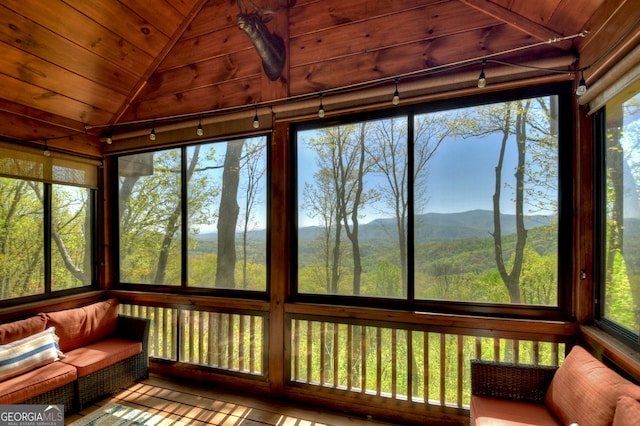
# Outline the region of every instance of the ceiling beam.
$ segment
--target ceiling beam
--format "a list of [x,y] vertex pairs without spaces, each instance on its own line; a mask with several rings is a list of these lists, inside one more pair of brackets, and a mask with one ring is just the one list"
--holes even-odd
[[[541,41],[546,41],[558,39],[564,36],[543,26],[505,8],[489,0],[458,0],[468,6],[474,8],[483,13],[491,16],[499,20],[532,36]],[[571,41],[564,41],[557,45],[567,52],[572,46]]]

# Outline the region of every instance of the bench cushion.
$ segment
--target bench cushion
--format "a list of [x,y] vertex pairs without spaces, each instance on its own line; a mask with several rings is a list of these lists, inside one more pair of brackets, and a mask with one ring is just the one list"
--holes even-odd
[[471,418],[473,426],[505,426],[562,425],[559,421],[543,404],[495,398],[483,396],[471,395]]
[[43,393],[57,388],[73,382],[77,379],[76,369],[72,366],[63,363],[58,361],[22,374],[19,376],[0,382],[0,404],[15,404],[27,400]]
[[545,397],[545,403],[554,414],[565,424],[577,423],[581,426],[602,425],[610,425],[614,416],[617,402],[620,396],[627,395],[636,399],[640,399],[640,388],[622,377],[599,361],[583,348],[575,345],[555,375]]
[[77,373],[78,377],[83,377],[123,360],[129,358],[142,352],[142,343],[119,338],[111,338],[97,342],[75,349],[65,354],[67,356],[61,361],[77,368]]
[[0,325],[0,344],[2,345],[10,343],[45,330],[46,318],[42,315],[37,315],[26,319],[20,320]]
[[56,328],[56,333],[60,338],[59,343],[60,349],[65,353],[69,351],[106,338],[114,334],[117,328],[118,304],[117,298],[99,302],[83,307],[48,313],[44,314],[47,320],[47,328],[52,326]]

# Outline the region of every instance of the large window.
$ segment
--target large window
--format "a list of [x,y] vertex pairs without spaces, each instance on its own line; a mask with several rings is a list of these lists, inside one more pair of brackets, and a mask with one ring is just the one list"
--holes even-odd
[[95,257],[94,242],[95,214],[94,202],[97,179],[96,163],[80,159],[76,161],[60,154],[0,144],[0,300],[4,301],[27,297],[44,297],[54,292],[81,288],[94,284]]
[[118,158],[119,228],[119,279],[121,283],[180,287],[189,288],[234,289],[264,292],[267,287],[266,259],[267,233],[266,137],[194,145],[186,147],[123,156]]
[[422,112],[418,110],[383,118],[348,121],[340,124],[305,126],[297,130],[298,236],[297,295],[355,296],[375,302],[378,298],[432,302],[452,302],[534,306],[556,309],[563,304],[559,263],[561,241],[567,241],[568,228],[559,233],[560,203],[560,92],[528,97],[515,97],[484,104],[470,104]]
[[640,136],[640,82],[636,82],[633,87],[609,101],[600,115],[602,127],[600,132],[603,157],[602,169],[603,173],[602,193],[603,219],[601,233],[601,242],[603,263],[601,280],[604,284],[601,290],[600,317],[612,324],[624,334],[632,334],[636,341],[640,324]]

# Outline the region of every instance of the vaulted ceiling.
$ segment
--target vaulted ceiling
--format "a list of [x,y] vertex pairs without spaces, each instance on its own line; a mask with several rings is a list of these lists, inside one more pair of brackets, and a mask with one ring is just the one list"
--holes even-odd
[[[404,76],[451,64],[459,64],[500,53],[496,58],[514,63],[576,56],[592,36],[608,37],[601,29],[611,14],[632,1],[618,0],[387,0],[292,0],[266,24],[269,30],[283,38],[287,56],[282,74],[273,81],[266,76],[254,45],[236,23],[239,7],[237,0],[3,0],[0,13],[0,138],[20,140],[65,140],[80,151],[92,151],[87,148],[108,125],[126,128],[126,124],[269,102]],[[252,0],[258,7],[276,9],[276,0]],[[573,60],[564,60],[564,69],[576,69]],[[547,43],[564,37],[568,40]],[[251,2],[243,6],[251,10]]]

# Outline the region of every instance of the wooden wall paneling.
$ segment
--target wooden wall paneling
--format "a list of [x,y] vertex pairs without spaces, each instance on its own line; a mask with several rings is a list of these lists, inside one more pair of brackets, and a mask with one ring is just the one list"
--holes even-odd
[[186,12],[184,13],[174,7],[171,3],[166,0],[156,0],[152,2],[145,0],[127,0],[123,2],[129,9],[145,20],[151,25],[163,33],[168,39],[172,38],[177,30],[179,30],[189,12],[197,0],[189,0],[184,2],[185,6],[189,6]]
[[[585,76],[588,85],[601,77],[604,73],[640,42],[640,27],[638,27],[638,9],[639,5],[637,0],[628,0],[620,2],[605,1],[585,26],[589,32],[583,40],[579,40],[578,48],[580,53],[578,68],[591,67],[585,71]],[[629,31],[628,36],[614,52],[608,52],[611,46],[616,43]],[[605,53],[609,53],[606,57],[602,57]]]
[[120,68],[103,58],[99,57],[74,43],[1,6],[0,7],[0,41],[20,49],[27,47],[30,53],[51,63],[63,65],[70,72],[90,76],[93,81],[113,89],[121,93],[127,93],[139,78],[134,72]]
[[[396,13],[393,20],[385,16],[343,25],[339,32],[332,27],[291,38],[292,55],[291,62],[292,67],[323,61],[328,61],[347,56],[360,54],[424,41],[455,34],[498,25],[499,21],[484,14],[480,14],[474,9],[459,4],[455,7],[447,3]],[[468,25],[469,19],[473,22],[473,26]],[[470,46],[477,45],[476,39]],[[400,52],[398,58],[404,58]],[[401,27],[396,24],[402,22]]]
[[[289,12],[290,30],[290,36],[295,37],[319,31],[325,31],[331,28],[365,21],[376,17],[393,14],[407,10],[429,8],[444,3],[457,7],[458,0],[404,0],[400,2],[381,0],[354,0],[346,2],[339,0],[307,1],[298,0]],[[421,30],[429,22],[423,22],[417,30]]]
[[245,105],[250,105],[260,98],[260,74],[245,79],[226,81],[189,91],[167,95],[161,97],[132,104],[130,109],[122,116],[122,122],[150,119],[158,117],[187,114],[192,114]]
[[109,29],[124,39],[129,41],[148,53],[155,58],[163,49],[169,41],[170,37],[152,25],[145,18],[138,15],[129,8],[126,1],[100,0],[93,0],[90,2],[83,0],[65,0],[69,5],[86,15],[104,27]]
[[193,7],[193,3],[187,0],[165,0],[184,16],[188,16]]
[[551,28],[564,35],[569,35],[582,31],[584,23],[588,21],[605,2],[605,0],[581,0],[578,6],[574,0],[560,0],[558,5],[552,17],[546,24]]
[[[427,69],[433,67],[444,66],[461,61],[477,59],[492,52],[499,52],[516,40],[522,45],[526,45],[532,38],[503,24],[496,27],[457,34],[431,41],[411,43],[361,54],[356,56],[349,56],[297,67],[291,67],[291,95],[297,95],[325,90],[329,88],[350,85]],[[470,43],[476,45],[478,49],[459,49]]]
[[193,38],[180,39],[171,51],[158,66],[157,72],[164,72],[171,69],[188,66],[192,64],[212,59],[224,57],[236,52],[253,48],[249,39],[239,29],[235,31],[226,32],[220,31],[215,31]]
[[253,77],[261,72],[261,66],[255,57],[255,53],[247,49],[231,53],[222,60],[218,58],[192,63],[188,66],[170,69],[166,71],[154,73],[140,93],[139,98],[146,101],[168,95],[175,94],[213,85],[225,81],[240,80]]
[[82,123],[62,117],[40,111],[34,119],[27,111],[28,107],[0,99],[0,122],[3,124],[0,127],[0,134],[6,137],[29,140],[58,138],[73,134],[79,133],[84,131]]
[[185,40],[200,37],[212,32],[216,32],[225,29],[236,29],[241,32],[236,23],[236,19],[238,12],[236,1],[209,0],[205,3],[200,11],[182,35],[181,40]]
[[53,94],[68,97],[110,112],[116,111],[125,98],[123,94],[77,74],[71,73],[66,69],[34,56],[8,45],[0,43],[0,68],[6,76],[29,83]]
[[[103,58],[118,67],[136,76],[140,76],[144,70],[152,63],[153,57],[144,49],[114,33],[111,28],[120,24],[120,20],[106,27],[101,25],[84,14],[59,0],[51,0],[44,2],[17,0],[6,0],[2,4],[18,12],[23,16],[37,23],[45,28],[53,29],[57,35],[73,42],[79,46]],[[66,66],[65,62],[57,65]]]
[[23,105],[27,105],[36,109],[54,114],[57,112],[63,112],[67,118],[73,119],[79,122],[108,122],[112,114],[111,112],[99,109],[93,106],[88,103],[84,103],[58,94],[49,90],[0,74],[0,85],[3,89],[3,96],[8,98]]

